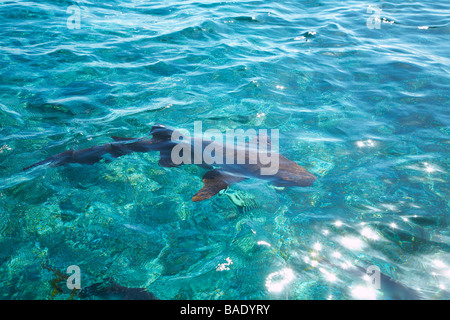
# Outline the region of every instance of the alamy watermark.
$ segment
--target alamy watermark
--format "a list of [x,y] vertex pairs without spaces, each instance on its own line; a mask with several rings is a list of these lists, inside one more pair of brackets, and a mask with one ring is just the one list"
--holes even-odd
[[[69,6],[66,11],[69,16],[66,21],[67,28],[72,30],[81,28],[81,24],[82,10],[87,9],[81,5],[82,0],[76,1],[76,3]],[[367,8],[367,12],[372,14],[366,19],[366,24],[369,29],[381,29],[381,13],[382,9],[377,5],[369,4]]]
[[80,0],[79,0],[74,2],[77,2],[67,7],[66,12],[69,16],[67,17],[66,24],[67,28],[71,30],[77,29],[81,29],[81,25],[82,11],[86,11],[88,9],[80,4],[84,1]]
[[67,288],[71,290],[75,289],[80,290],[81,288],[81,270],[79,266],[75,265],[71,265],[67,268],[66,273],[70,275],[67,279],[66,284]]
[[382,10],[379,6],[375,5],[369,5],[367,9],[367,13],[372,13],[372,15],[366,20],[366,24],[369,29],[380,29],[381,27],[381,12]]
[[374,265],[370,265],[366,270],[366,274],[365,278],[372,288],[378,290],[381,288],[381,272],[379,267]]
[[261,175],[273,175],[277,173],[279,168],[279,129],[270,129],[270,139],[268,129],[259,129],[258,132],[254,129],[230,129],[226,130],[225,135],[218,129],[210,129],[202,132],[202,121],[194,121],[194,133],[192,137],[188,130],[180,129],[174,130],[171,136],[172,142],[176,143],[171,152],[171,161],[177,165],[184,164],[231,165],[259,165]]

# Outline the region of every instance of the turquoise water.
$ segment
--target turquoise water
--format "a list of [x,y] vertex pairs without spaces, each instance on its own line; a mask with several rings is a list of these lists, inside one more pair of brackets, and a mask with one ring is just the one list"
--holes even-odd
[[[54,278],[72,264],[80,267],[82,288],[111,278],[123,287],[144,288],[161,299],[450,299],[449,159],[450,139],[449,63],[450,3],[442,1],[211,1],[44,1],[1,1],[0,7],[0,295],[1,299],[70,299],[71,293],[60,280],[61,292],[55,294]],[[195,204],[190,198],[202,185],[203,168],[192,166],[166,168],[158,166],[158,152],[128,155],[112,162],[20,171],[26,166],[70,148],[79,149],[110,142],[110,136],[141,137],[149,134],[152,124],[158,122],[191,130],[195,121],[202,121],[203,129],[280,129],[280,152],[319,177],[312,187],[276,188],[261,180],[249,180],[232,186],[226,192]],[[368,266],[376,266],[386,276],[396,281],[378,288],[361,277]]]

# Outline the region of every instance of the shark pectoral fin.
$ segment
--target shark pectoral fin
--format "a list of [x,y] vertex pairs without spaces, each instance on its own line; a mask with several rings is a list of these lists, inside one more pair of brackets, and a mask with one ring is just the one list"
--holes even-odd
[[182,164],[177,164],[173,163],[171,159],[166,157],[161,157],[158,163],[160,166],[165,167],[169,167],[167,168],[173,167],[177,167],[181,165]]
[[202,188],[193,196],[192,201],[196,202],[205,200],[210,198],[222,190],[225,189],[232,184],[239,182],[245,179],[244,177],[239,177],[235,176],[222,172],[218,170],[213,170],[205,173],[203,177],[203,182],[204,184]]
[[203,182],[204,184],[202,188],[193,196],[192,201],[196,202],[205,200],[210,198],[219,192],[219,191],[228,187],[228,184],[224,181],[221,173],[217,170],[213,170],[205,173],[203,177]]
[[167,168],[173,167],[177,167],[181,165],[182,164],[176,164],[171,160],[171,156],[170,152],[165,152],[161,151],[160,154],[160,159],[158,163],[160,166],[165,167],[169,167]]

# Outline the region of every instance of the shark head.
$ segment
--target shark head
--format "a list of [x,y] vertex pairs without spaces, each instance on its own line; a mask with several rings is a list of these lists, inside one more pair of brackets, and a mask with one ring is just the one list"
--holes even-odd
[[304,168],[299,165],[295,162],[288,159],[281,155],[279,157],[279,167],[278,171],[274,176],[274,184],[281,186],[296,186],[307,187],[312,186],[316,179],[316,176],[309,172]]

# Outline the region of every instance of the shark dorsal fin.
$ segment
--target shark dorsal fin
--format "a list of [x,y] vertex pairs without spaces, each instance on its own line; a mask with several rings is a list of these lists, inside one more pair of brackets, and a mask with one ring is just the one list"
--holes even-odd
[[181,165],[181,164],[174,164],[171,158],[171,153],[169,152],[160,151],[160,159],[158,163],[160,166],[165,167],[171,168],[172,167],[177,167]]
[[155,138],[157,138],[163,140],[169,140],[171,137],[174,130],[174,129],[171,128],[161,124],[154,124],[151,130],[150,135],[151,135]]

